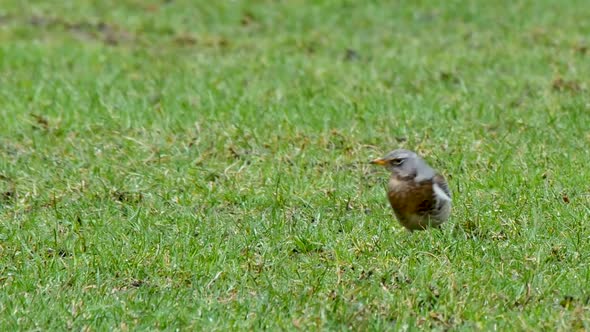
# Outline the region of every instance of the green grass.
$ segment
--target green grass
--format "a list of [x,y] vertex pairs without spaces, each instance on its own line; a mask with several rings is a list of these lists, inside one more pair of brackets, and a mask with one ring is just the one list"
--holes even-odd
[[[26,2],[7,0],[0,12],[0,330],[259,330],[395,330],[419,328],[446,330],[557,330],[590,329],[590,152],[590,38],[590,4],[586,1],[415,1],[261,1],[180,1]],[[406,232],[395,221],[383,193],[388,174],[366,162],[399,146],[416,150],[449,178],[455,200],[452,218],[442,231]]]

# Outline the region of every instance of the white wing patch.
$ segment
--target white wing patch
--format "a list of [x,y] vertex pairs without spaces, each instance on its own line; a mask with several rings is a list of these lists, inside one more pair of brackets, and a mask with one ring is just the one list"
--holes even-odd
[[449,201],[450,202],[452,200],[437,183],[434,183],[433,185],[433,189],[435,194],[437,198],[445,201]]

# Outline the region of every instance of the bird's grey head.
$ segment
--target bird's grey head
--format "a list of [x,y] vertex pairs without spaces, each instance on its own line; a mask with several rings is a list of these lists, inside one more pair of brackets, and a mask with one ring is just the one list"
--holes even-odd
[[432,178],[435,174],[434,170],[419,156],[415,152],[403,149],[399,149],[391,152],[381,158],[376,159],[370,162],[373,164],[384,166],[394,174],[402,178],[412,178],[417,180],[428,179]]

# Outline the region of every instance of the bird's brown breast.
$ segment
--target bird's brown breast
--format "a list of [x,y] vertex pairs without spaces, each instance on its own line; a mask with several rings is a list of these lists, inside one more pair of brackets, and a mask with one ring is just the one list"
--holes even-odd
[[415,182],[414,179],[408,178],[400,178],[394,175],[393,175],[388,184],[388,198],[391,206],[398,215],[405,216],[428,213],[432,209],[435,204],[435,196],[433,190],[433,183],[432,179],[419,182]]

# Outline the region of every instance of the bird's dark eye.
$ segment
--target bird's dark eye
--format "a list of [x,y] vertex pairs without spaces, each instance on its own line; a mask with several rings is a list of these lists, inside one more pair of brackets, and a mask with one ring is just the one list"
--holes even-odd
[[400,166],[404,161],[404,159],[392,159],[390,162],[391,165],[394,166]]

